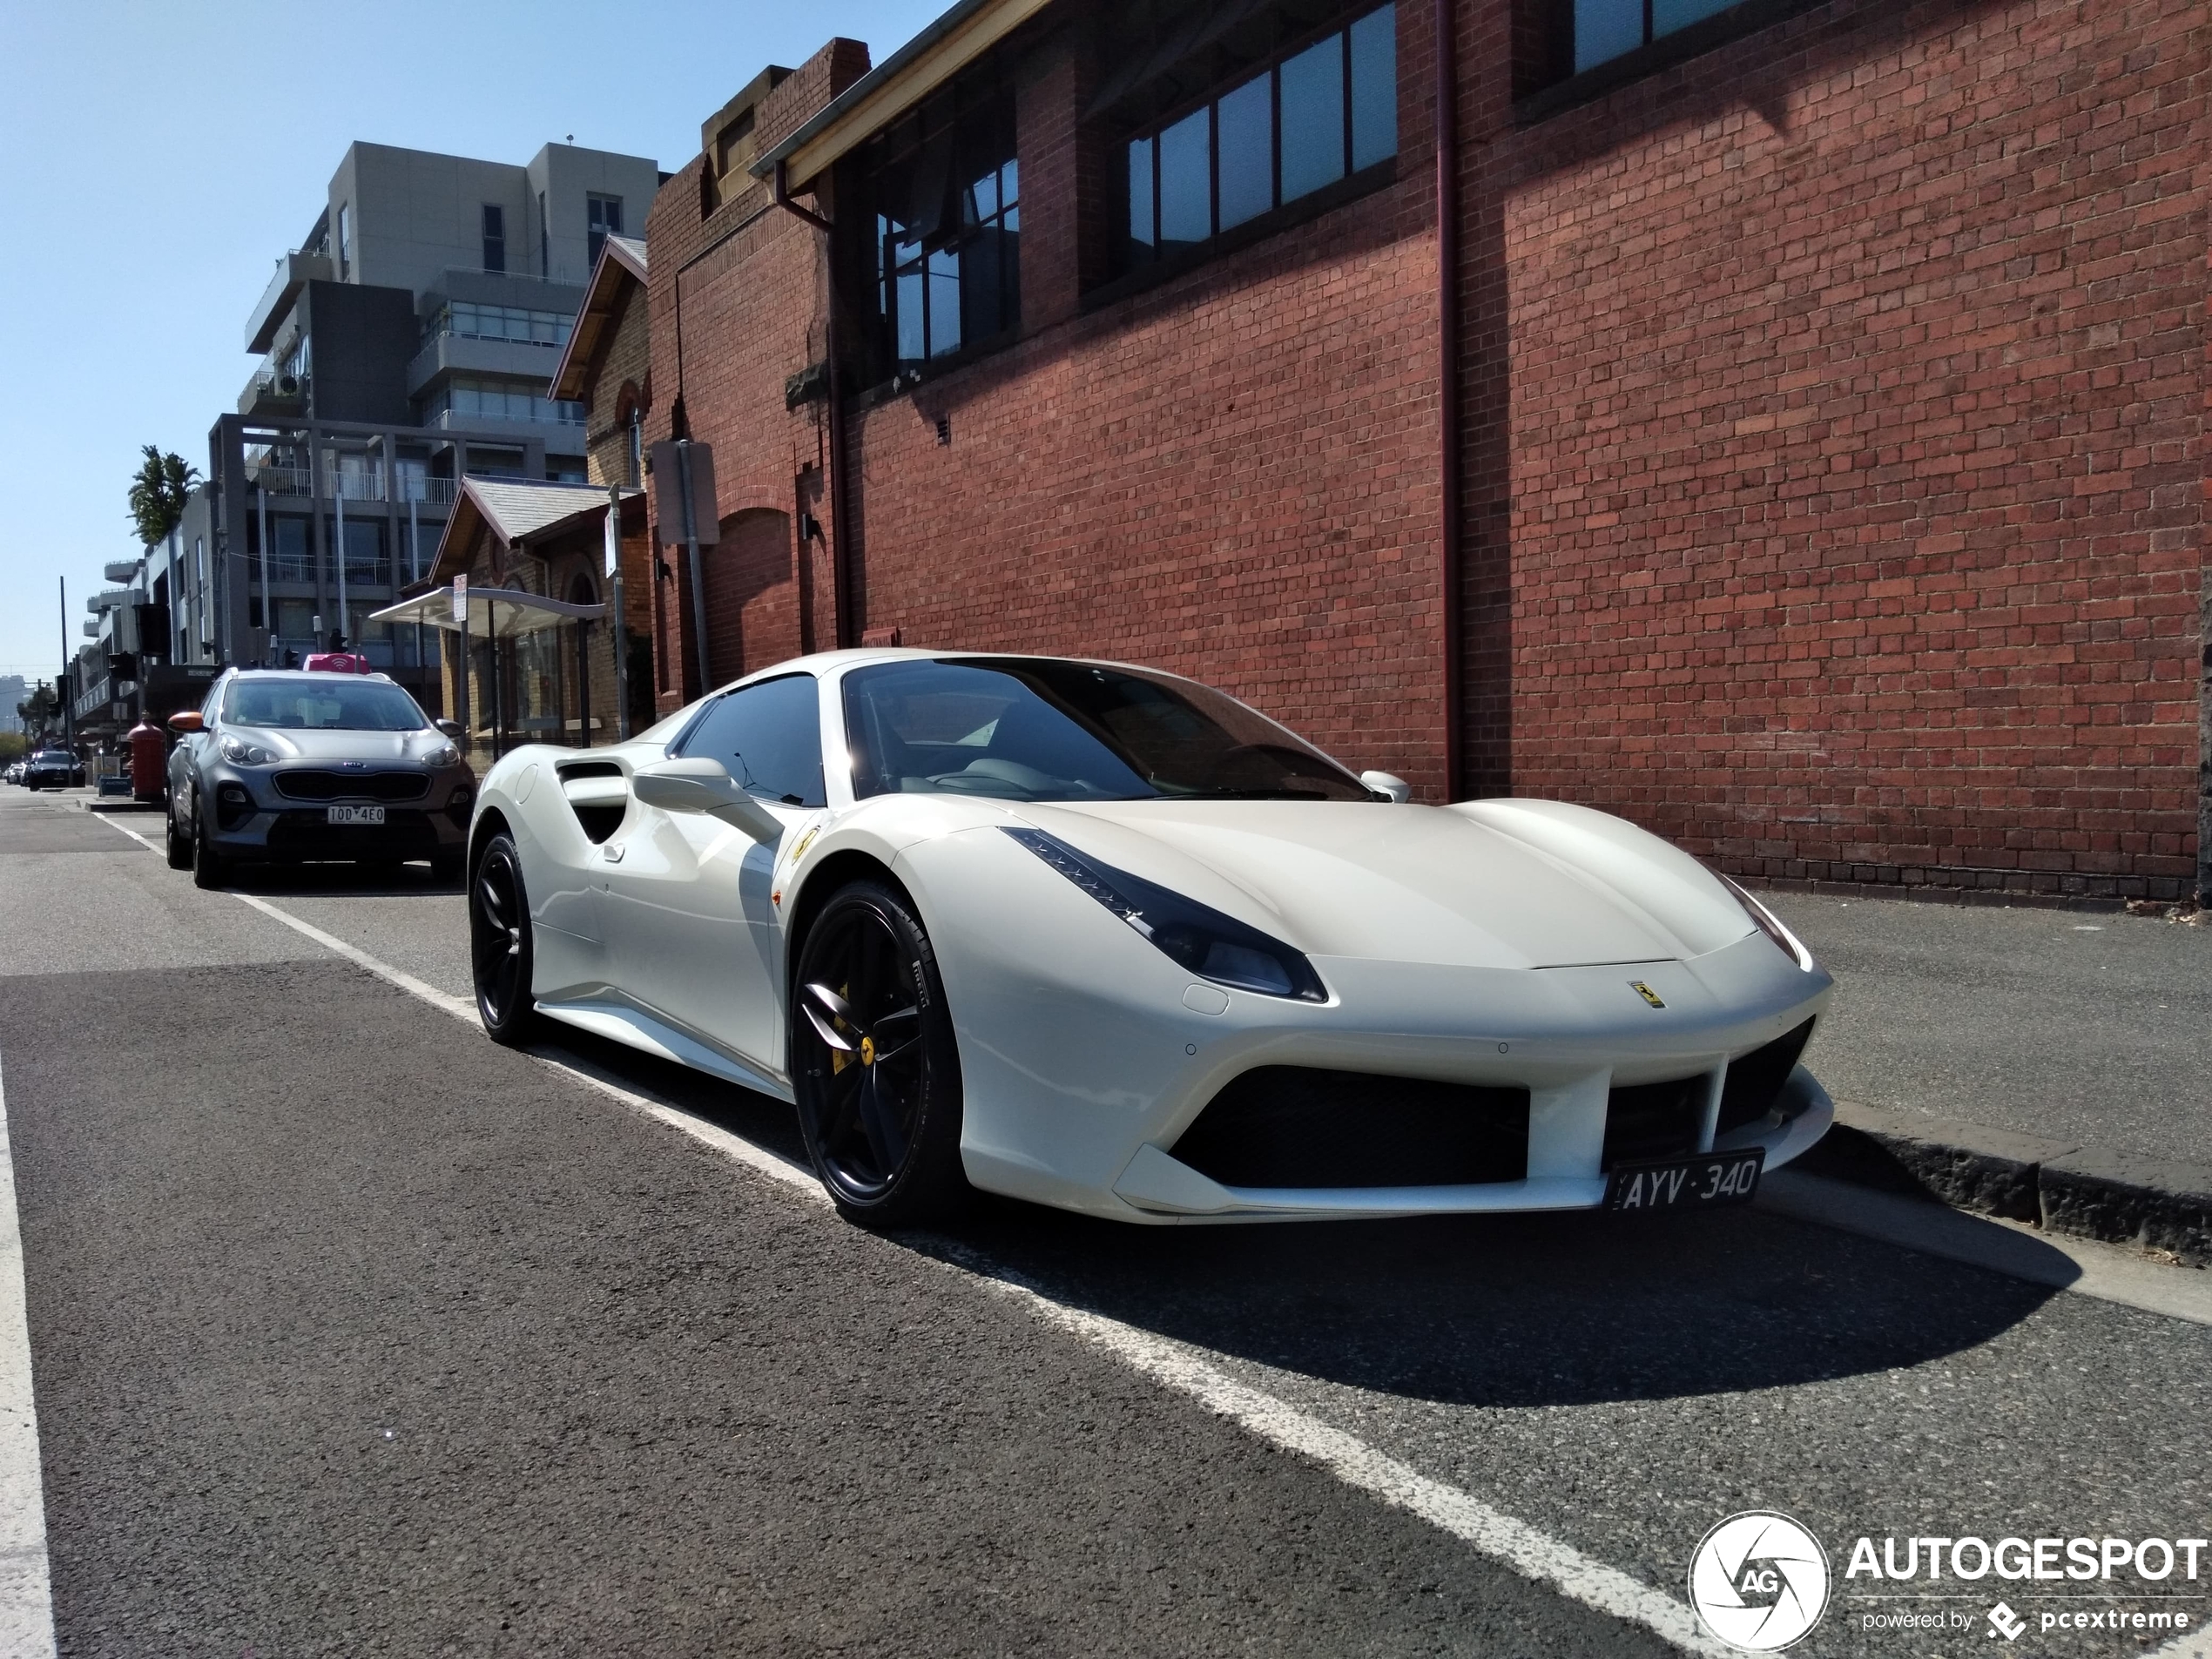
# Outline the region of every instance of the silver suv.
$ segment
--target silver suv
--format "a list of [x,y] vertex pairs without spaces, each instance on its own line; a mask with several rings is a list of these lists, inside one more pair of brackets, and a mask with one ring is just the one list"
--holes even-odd
[[459,726],[430,720],[408,692],[382,675],[238,669],[219,678],[201,708],[172,716],[169,725],[181,736],[168,763],[167,854],[172,867],[192,869],[198,886],[218,887],[233,862],[347,861],[386,866],[428,859],[440,879],[456,879],[462,867],[475,779],[453,741]]

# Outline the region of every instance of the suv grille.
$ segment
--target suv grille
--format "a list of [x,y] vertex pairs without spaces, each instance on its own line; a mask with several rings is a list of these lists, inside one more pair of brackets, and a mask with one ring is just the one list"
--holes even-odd
[[291,799],[321,801],[351,798],[391,802],[417,800],[427,794],[430,782],[427,774],[420,772],[352,772],[316,769],[295,769],[276,772],[273,781],[279,792]]
[[1250,1188],[1356,1188],[1518,1182],[1527,1177],[1529,1095],[1524,1087],[1483,1087],[1292,1066],[1268,1066],[1244,1072],[1218,1093],[1171,1149],[1175,1158],[1224,1185]]

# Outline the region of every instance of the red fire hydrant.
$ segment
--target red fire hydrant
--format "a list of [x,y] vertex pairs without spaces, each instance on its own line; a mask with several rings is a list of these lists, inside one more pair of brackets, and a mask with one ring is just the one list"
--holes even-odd
[[161,800],[165,792],[166,740],[161,730],[143,719],[126,734],[130,757],[133,799],[143,802]]

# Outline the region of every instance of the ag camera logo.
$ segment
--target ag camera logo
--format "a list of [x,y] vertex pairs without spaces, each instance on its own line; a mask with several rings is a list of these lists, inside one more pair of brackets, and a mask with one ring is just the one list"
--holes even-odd
[[1817,1624],[1829,1601],[1831,1576],[1825,1551],[1812,1533],[1791,1518],[1773,1512],[1752,1511],[1730,1516],[1709,1531],[1694,1553],[1689,1575],[1689,1597],[1705,1627],[1723,1642],[1752,1652],[1776,1652],[1798,1642]]

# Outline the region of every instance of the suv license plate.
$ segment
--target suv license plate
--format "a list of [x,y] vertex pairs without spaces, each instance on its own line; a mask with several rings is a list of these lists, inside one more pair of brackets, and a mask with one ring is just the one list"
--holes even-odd
[[361,825],[380,826],[385,822],[385,808],[381,806],[332,806],[327,808],[327,820],[330,825],[358,826]]
[[1763,1168],[1763,1149],[1620,1167],[1611,1172],[1606,1196],[1606,1209],[1618,1212],[1683,1210],[1749,1202],[1755,1195]]

